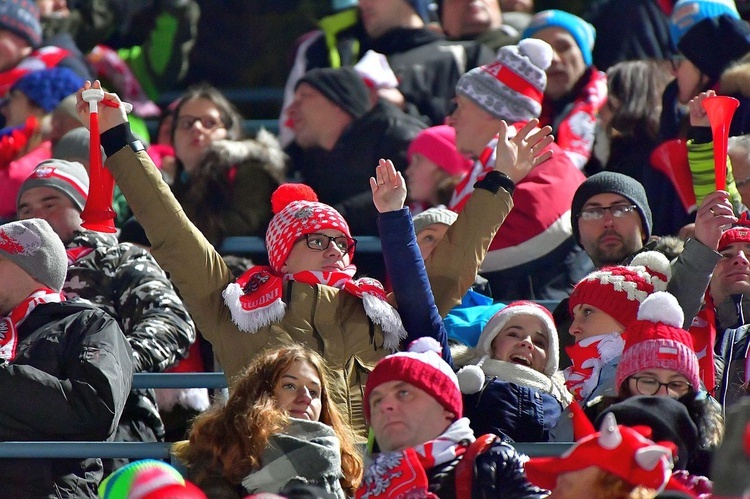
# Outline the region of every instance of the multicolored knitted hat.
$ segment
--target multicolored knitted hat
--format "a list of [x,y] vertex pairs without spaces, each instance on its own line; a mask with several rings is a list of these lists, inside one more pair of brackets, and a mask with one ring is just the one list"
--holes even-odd
[[689,332],[683,329],[684,314],[675,297],[666,292],[656,292],[643,300],[638,311],[637,320],[628,326],[625,331],[626,343],[616,373],[615,386],[619,388],[626,382],[629,377],[641,371],[655,368],[672,370],[684,375],[697,391],[700,387],[698,360],[694,351],[692,338]]
[[40,12],[34,0],[7,0],[0,3],[0,29],[5,29],[15,34],[25,40],[31,47],[36,48],[42,43],[42,30],[40,22]]
[[589,274],[576,285],[569,299],[569,310],[572,316],[575,307],[581,304],[587,304],[595,307],[607,313],[625,327],[636,321],[638,309],[641,303],[647,296],[656,291],[664,291],[671,274],[669,262],[663,254],[653,251],[648,251],[639,254],[635,257],[629,266],[612,266],[603,268]]
[[184,479],[176,469],[164,462],[150,459],[133,462],[117,470],[103,481],[98,488],[98,495],[100,499],[170,499],[179,497],[181,499],[206,499],[206,495],[194,485]]
[[408,351],[395,353],[386,357],[379,361],[367,379],[364,396],[364,404],[365,416],[369,422],[370,416],[369,396],[374,389],[385,382],[394,381],[402,381],[410,384],[426,392],[446,409],[455,415],[455,420],[461,418],[463,411],[462,396],[456,375],[448,364],[440,357],[441,347],[437,341],[429,337],[422,337],[411,344]]
[[[271,197],[272,209],[275,214],[270,222],[266,235],[266,243],[270,265],[276,272],[280,272],[294,244],[304,235],[327,229],[341,230],[347,237],[351,237],[348,224],[338,211],[326,204],[318,202],[317,194],[308,186],[303,184],[286,183],[279,186]],[[353,258],[354,248],[350,252],[350,258]]]
[[559,457],[532,458],[525,465],[526,474],[530,482],[543,488],[555,489],[558,475],[594,466],[619,477],[633,486],[642,486],[659,491],[663,490],[670,478],[673,465],[671,446],[660,445],[648,439],[652,431],[646,427],[631,428],[618,425],[613,413],[608,413],[603,421],[599,432],[584,437]]
[[511,123],[528,121],[540,116],[543,96],[547,81],[546,70],[551,64],[553,53],[552,48],[543,40],[528,39],[520,41],[518,45],[506,46],[500,48],[495,62],[473,69],[462,76],[456,85],[456,93],[470,99],[483,110],[494,117]]
[[531,301],[514,301],[496,313],[488,322],[480,335],[476,348],[479,353],[488,356],[491,352],[491,346],[494,339],[512,317],[519,315],[529,315],[537,318],[543,322],[548,341],[547,356],[547,363],[544,370],[544,375],[551,376],[557,372],[559,363],[559,343],[557,331],[552,315],[547,308]]

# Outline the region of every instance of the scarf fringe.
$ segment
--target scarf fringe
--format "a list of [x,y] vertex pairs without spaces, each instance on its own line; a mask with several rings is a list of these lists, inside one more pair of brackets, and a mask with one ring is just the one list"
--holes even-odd
[[243,289],[236,283],[232,283],[223,291],[222,295],[226,304],[230,310],[232,320],[241,331],[253,334],[263,328],[283,319],[286,309],[286,305],[280,298],[265,307],[249,311],[244,309],[241,305],[240,299],[243,295]]
[[395,351],[399,349],[401,341],[407,337],[407,333],[403,326],[400,316],[396,310],[386,301],[377,296],[367,293],[363,293],[362,297],[365,313],[374,323],[380,326],[384,334],[384,348]]

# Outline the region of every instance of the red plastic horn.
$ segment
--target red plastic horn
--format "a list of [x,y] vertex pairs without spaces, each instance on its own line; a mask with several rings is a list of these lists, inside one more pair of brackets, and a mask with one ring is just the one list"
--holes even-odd
[[664,142],[655,148],[650,157],[650,161],[653,167],[668,177],[675,189],[686,212],[690,213],[695,209],[697,204],[695,193],[693,187],[692,175],[689,167],[686,143],[678,138]]
[[82,92],[83,101],[89,102],[90,120],[89,183],[89,191],[88,198],[81,216],[83,221],[82,226],[87,229],[107,233],[112,233],[116,232],[114,221],[116,215],[112,207],[115,181],[109,171],[103,168],[102,161],[98,115],[98,103],[104,99],[104,92],[100,89],[89,89]]
[[729,130],[732,118],[735,111],[739,105],[739,101],[734,98],[726,96],[712,96],[703,100],[703,106],[706,111],[712,130],[713,140],[716,190],[726,190],[727,153]]

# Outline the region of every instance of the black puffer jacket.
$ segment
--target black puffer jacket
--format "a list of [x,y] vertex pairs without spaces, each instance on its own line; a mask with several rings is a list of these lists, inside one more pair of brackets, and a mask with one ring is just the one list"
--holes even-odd
[[[533,485],[526,479],[521,456],[513,446],[498,439],[485,451],[478,454],[474,460],[473,475],[472,499],[496,498],[511,499],[532,499],[548,497],[549,492]],[[456,495],[455,470],[461,457],[427,471],[430,491],[442,499],[459,499]]]
[[[123,409],[132,381],[132,352],[115,319],[84,301],[61,302],[38,305],[19,326],[17,354],[13,360],[0,362],[0,441],[106,441],[112,436]],[[97,497],[96,489],[102,476],[102,465],[99,459],[4,459],[0,461],[1,497],[26,498]]]

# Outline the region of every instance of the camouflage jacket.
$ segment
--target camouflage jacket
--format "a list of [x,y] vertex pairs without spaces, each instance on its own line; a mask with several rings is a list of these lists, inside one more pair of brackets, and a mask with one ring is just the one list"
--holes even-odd
[[64,291],[67,297],[80,297],[88,300],[103,309],[116,319],[128,340],[134,354],[134,372],[160,372],[174,365],[187,355],[189,347],[196,337],[194,325],[183,303],[165,273],[149,253],[136,245],[118,242],[115,236],[91,231],[78,232],[68,247],[69,266]]
[[[189,348],[196,337],[195,327],[184,305],[165,273],[150,254],[138,246],[128,243],[119,243],[114,235],[90,231],[78,232],[67,248],[69,264],[66,282],[63,290],[68,298],[79,297],[88,300],[107,312],[116,319],[133,351],[133,372],[159,372],[174,365],[186,356]],[[142,421],[151,429],[157,438],[163,437],[164,428],[157,408],[153,390],[133,390],[128,398],[120,424],[125,427],[132,421]],[[149,441],[153,439],[140,432],[143,440]]]

